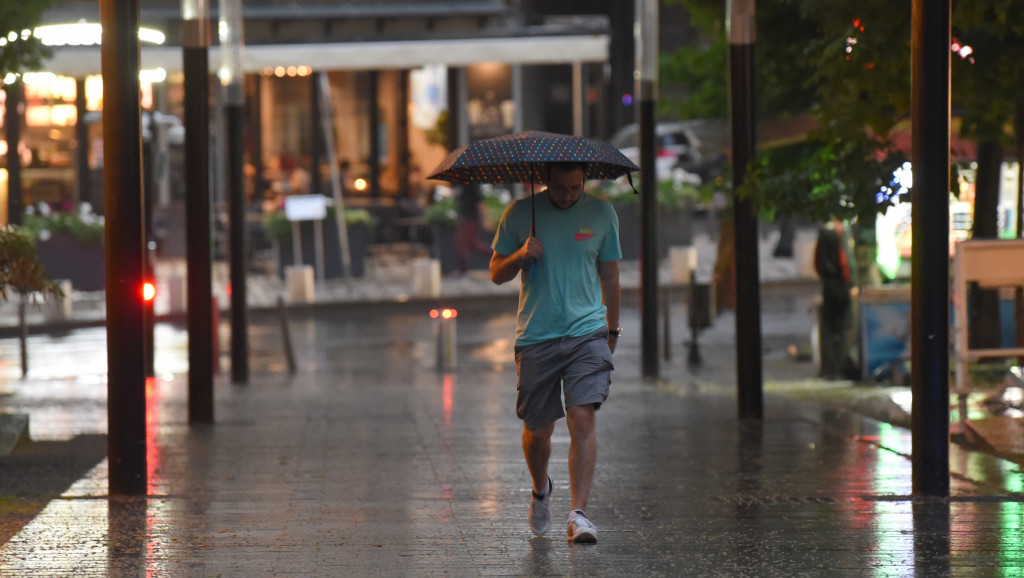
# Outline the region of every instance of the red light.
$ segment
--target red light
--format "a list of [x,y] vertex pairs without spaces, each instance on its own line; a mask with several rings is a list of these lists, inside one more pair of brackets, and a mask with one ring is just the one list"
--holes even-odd
[[451,319],[457,317],[457,310],[450,308],[445,308],[440,310],[436,309],[432,309],[430,312],[430,316],[432,319],[436,319],[439,317],[446,320]]
[[155,285],[151,282],[144,282],[142,290],[142,296],[144,301],[148,302],[152,301],[155,297]]

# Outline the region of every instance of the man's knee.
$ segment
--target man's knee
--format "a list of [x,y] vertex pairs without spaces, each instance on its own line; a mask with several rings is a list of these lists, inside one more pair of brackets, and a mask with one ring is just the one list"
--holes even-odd
[[524,424],[524,435],[530,440],[535,442],[549,439],[553,434],[555,427],[555,423],[551,423],[532,429],[528,427]]
[[596,408],[596,404],[582,404],[584,405],[573,406],[566,409],[567,424],[571,431],[577,428],[592,428],[595,421]]

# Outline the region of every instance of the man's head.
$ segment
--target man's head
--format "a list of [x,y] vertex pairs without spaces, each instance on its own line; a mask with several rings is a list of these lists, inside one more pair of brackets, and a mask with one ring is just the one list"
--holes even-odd
[[567,209],[574,205],[581,197],[584,189],[585,175],[585,164],[577,162],[566,162],[562,163],[550,163],[546,165],[546,180],[548,196],[552,203],[559,208]]

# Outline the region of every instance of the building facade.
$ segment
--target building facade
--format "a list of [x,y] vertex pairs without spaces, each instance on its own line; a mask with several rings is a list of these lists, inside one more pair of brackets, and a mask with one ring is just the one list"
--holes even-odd
[[[247,194],[254,205],[275,194],[276,183],[292,164],[309,173],[311,193],[324,187],[330,163],[345,164],[350,183],[362,177],[368,185],[345,190],[354,200],[383,205],[402,199],[422,203],[431,184],[423,178],[450,150],[476,139],[531,128],[604,137],[609,128],[609,18],[605,15],[544,17],[512,0],[372,0],[283,2],[275,0],[244,0],[243,7],[247,173],[252,177]],[[102,88],[99,45],[56,45],[40,76],[26,77],[20,150],[23,203],[75,204],[87,200],[102,212]],[[158,208],[185,202],[182,180],[171,170],[178,160],[183,107],[181,0],[148,0],[140,5],[140,26],[153,33],[142,40],[143,106],[150,124],[155,201]],[[46,14],[44,25],[100,22],[97,0],[62,0]],[[222,58],[216,35],[217,6],[210,6],[214,33],[210,54],[212,95],[217,100],[216,71]],[[326,159],[326,139],[332,139],[337,158]],[[320,92],[326,89],[328,107],[321,106]],[[211,127],[215,148],[218,129]]]

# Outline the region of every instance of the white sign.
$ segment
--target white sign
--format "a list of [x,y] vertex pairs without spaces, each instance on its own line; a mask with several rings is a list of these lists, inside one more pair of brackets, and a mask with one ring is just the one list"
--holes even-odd
[[327,214],[326,199],[323,195],[315,194],[309,195],[293,195],[285,197],[284,202],[284,206],[286,218],[290,221],[324,220]]

